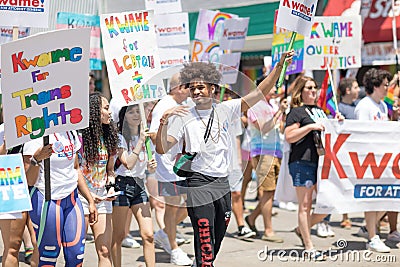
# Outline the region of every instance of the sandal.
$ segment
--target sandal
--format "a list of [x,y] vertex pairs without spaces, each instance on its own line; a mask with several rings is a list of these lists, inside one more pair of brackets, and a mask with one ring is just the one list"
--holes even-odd
[[305,246],[304,243],[303,239],[302,238],[301,234],[298,230],[298,227],[297,227],[293,229],[293,231],[298,237],[301,241],[303,248]]
[[347,229],[351,229],[352,225],[351,221],[348,219],[344,220],[340,223],[340,225],[341,227]]

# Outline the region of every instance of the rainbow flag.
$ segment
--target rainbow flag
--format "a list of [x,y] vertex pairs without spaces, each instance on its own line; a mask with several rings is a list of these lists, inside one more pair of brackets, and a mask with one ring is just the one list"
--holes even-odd
[[394,92],[396,85],[395,83],[388,88],[387,95],[385,96],[384,101],[386,104],[388,108],[388,115],[391,117],[393,113],[394,96]]
[[333,92],[333,88],[330,82],[328,69],[326,73],[325,77],[321,86],[321,89],[320,94],[318,100],[318,106],[322,108],[327,115],[332,115],[330,116],[335,117],[337,108],[334,99],[335,96]]

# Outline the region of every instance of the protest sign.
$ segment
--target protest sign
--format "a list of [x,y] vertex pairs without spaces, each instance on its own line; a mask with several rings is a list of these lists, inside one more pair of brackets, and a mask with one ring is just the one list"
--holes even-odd
[[56,28],[59,29],[87,28],[91,28],[90,36],[90,70],[101,70],[102,68],[101,62],[100,45],[100,32],[101,34],[100,25],[100,17],[96,15],[80,14],[64,12],[59,12],[57,15],[57,23]]
[[400,171],[399,167],[400,155],[400,145],[398,141],[400,126],[397,122],[344,120],[342,123],[335,120],[326,120],[322,122],[325,127],[324,145],[326,152],[325,156],[320,158],[318,172],[318,190],[316,206],[316,212],[325,214],[346,213],[369,211],[400,211]]
[[3,93],[3,105],[5,121],[5,134],[7,138],[7,148],[53,133],[83,128],[88,126],[88,83],[89,61],[89,39],[90,29],[70,29],[44,33],[18,40],[2,45],[1,57],[2,69],[1,85]]
[[240,50],[244,47],[248,29],[249,18],[238,18],[234,19],[227,19],[224,23],[224,28],[222,36],[220,39],[220,48],[225,50]]
[[189,61],[189,52],[187,48],[173,47],[169,47],[171,48],[159,48],[161,67],[163,69],[169,68],[175,66],[182,66],[183,64],[184,63]]
[[17,212],[28,211],[32,209],[30,197],[24,169],[24,165],[21,154],[14,154],[10,155],[0,155],[0,213],[12,213]]
[[20,26],[33,27],[48,28],[48,19],[50,0],[22,0],[18,1],[14,0],[2,0],[0,3],[0,25],[5,26],[11,26],[22,27]]
[[220,57],[224,52],[225,51],[221,50],[218,43],[216,43],[208,41],[194,41],[193,43],[193,47],[191,57],[191,61],[194,62],[201,62],[199,61],[210,62],[219,63],[220,61]]
[[160,14],[169,13],[182,12],[182,9],[181,0],[145,0],[145,6],[147,10],[154,10],[154,14]]
[[281,0],[279,5],[278,16],[276,22],[276,26],[285,29],[289,31],[296,32],[305,36],[309,36],[314,17],[316,10],[317,4],[317,0],[291,0],[293,1],[285,0]]
[[356,16],[340,17],[315,17],[310,37],[306,37],[304,43],[304,68],[311,70],[326,70],[328,64],[331,69],[342,69],[357,68],[361,67],[361,17],[357,14]]
[[159,72],[161,68],[159,55],[154,27],[153,11],[133,11],[124,13],[102,14],[100,22],[103,41],[103,46],[107,67],[111,91],[112,95],[120,105],[129,105],[141,102],[152,101],[161,98],[166,94],[162,81],[155,83],[154,79],[150,85],[146,82]]
[[221,83],[224,84],[234,84],[236,83],[239,70],[240,61],[241,55],[241,53],[237,52],[235,53],[225,54],[221,55],[219,69],[222,75]]
[[[289,42],[291,38],[292,32],[277,26],[276,25],[277,12],[275,12],[275,22],[273,30],[272,51],[271,49],[272,61],[272,66],[275,66],[280,60],[282,54],[288,51]],[[303,68],[304,46],[304,36],[298,33],[295,40],[293,44],[293,48],[295,52],[293,59],[292,64],[288,65],[286,72],[287,75],[303,72]]]
[[157,41],[158,47],[165,47],[176,46],[189,45],[190,43],[188,13],[175,13],[173,14],[168,14],[154,15],[154,21],[155,29],[157,37]]
[[225,20],[233,18],[238,18],[237,15],[215,11],[210,10],[200,9],[196,27],[195,39],[200,40],[206,41],[219,42],[219,41],[223,34]]

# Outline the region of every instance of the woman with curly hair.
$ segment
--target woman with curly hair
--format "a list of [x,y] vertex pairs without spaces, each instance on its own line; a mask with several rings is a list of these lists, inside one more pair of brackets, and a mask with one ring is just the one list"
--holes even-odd
[[[82,155],[81,168],[87,184],[95,202],[98,212],[98,222],[90,227],[94,235],[96,251],[98,255],[99,266],[111,266],[111,259],[112,223],[112,205],[111,201],[116,197],[111,197],[115,191],[114,162],[114,156],[117,152],[118,142],[117,128],[113,124],[111,120],[111,113],[108,100],[99,93],[92,93],[89,98],[90,117],[89,118],[89,127],[82,130]],[[86,224],[86,231],[88,226],[88,209],[87,202],[81,198],[84,209]]]

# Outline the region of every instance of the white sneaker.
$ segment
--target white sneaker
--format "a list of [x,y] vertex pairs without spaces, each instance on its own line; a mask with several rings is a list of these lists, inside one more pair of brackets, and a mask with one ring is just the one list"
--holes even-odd
[[170,263],[173,264],[181,266],[190,266],[193,264],[193,260],[190,259],[185,252],[184,252],[179,248],[178,248],[171,251],[171,256]]
[[356,235],[360,237],[362,237],[368,239],[369,237],[368,231],[367,230],[365,226],[361,226],[363,227],[360,227]]
[[238,232],[238,237],[239,239],[243,239],[250,238],[256,236],[256,233],[252,231],[252,230],[245,226],[240,230],[242,231]]
[[160,248],[164,249],[168,254],[171,254],[171,248],[169,242],[168,237],[165,232],[161,229],[155,233],[154,236],[154,241],[155,245],[159,247]]
[[384,253],[388,253],[390,252],[390,248],[384,244],[381,240],[378,235],[376,235],[370,240],[371,241],[367,243],[366,248],[373,251],[378,252]]
[[387,240],[390,241],[396,242],[400,242],[400,233],[397,231],[395,231],[391,233],[387,236]]
[[286,209],[286,207],[287,207],[285,202],[278,202],[278,207],[281,209]]
[[123,240],[122,243],[122,247],[131,248],[140,248],[140,244],[134,239],[133,238],[129,233]]
[[335,235],[335,234],[328,222],[324,222],[324,223],[326,227],[327,236],[330,237],[334,237]]
[[328,237],[327,229],[325,223],[323,222],[319,222],[321,223],[317,223],[317,236],[320,237],[324,238]]
[[191,241],[191,239],[187,238],[181,233],[177,231],[176,234],[176,241],[178,245],[179,246],[183,244],[189,244]]
[[286,205],[286,210],[292,211],[296,211],[298,209],[297,206],[298,205],[296,205],[292,202],[287,202]]

